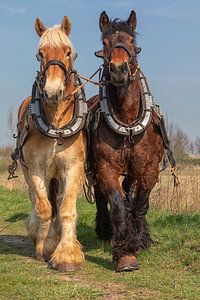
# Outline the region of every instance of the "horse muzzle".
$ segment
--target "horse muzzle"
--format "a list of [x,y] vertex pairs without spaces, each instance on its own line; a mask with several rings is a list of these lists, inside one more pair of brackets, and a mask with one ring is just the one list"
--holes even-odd
[[128,81],[129,75],[129,69],[128,64],[129,63],[125,62],[120,65],[115,65],[117,64],[111,63],[109,64],[109,68],[110,80],[113,85],[126,85]]
[[59,103],[60,102],[64,99],[64,92],[63,90],[59,90],[57,93],[53,94],[48,94],[46,90],[44,90],[44,95],[45,101],[49,104],[53,106],[57,106]]
[[52,81],[47,79],[47,80],[44,87],[44,97],[47,103],[48,103],[51,105],[58,105],[59,102],[63,100],[65,92],[65,87],[61,80],[57,79]]

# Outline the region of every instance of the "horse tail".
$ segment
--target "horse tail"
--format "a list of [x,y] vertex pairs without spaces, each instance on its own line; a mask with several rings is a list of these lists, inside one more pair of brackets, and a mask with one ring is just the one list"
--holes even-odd
[[56,216],[57,214],[56,195],[57,197],[59,187],[59,183],[57,179],[53,178],[54,179],[51,179],[49,186],[49,200],[52,206],[52,217]]

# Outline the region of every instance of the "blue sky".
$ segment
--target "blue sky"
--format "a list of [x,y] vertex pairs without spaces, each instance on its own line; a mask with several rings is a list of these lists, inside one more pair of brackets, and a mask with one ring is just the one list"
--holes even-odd
[[[78,57],[75,66],[82,75],[89,76],[97,69],[101,61],[94,56],[94,51],[101,49],[100,33],[98,25],[100,13],[105,10],[110,17],[115,18],[127,19],[132,9],[136,11],[138,19],[137,33],[138,31],[137,44],[143,48],[139,58],[139,62],[143,71],[147,77],[155,101],[161,105],[162,110],[168,117],[185,131],[191,139],[200,136],[200,98],[199,94],[200,76],[200,0],[116,0],[109,1],[99,0],[0,0],[0,38],[1,42],[0,51],[1,62],[0,67],[0,99],[1,103],[0,118],[0,145],[8,143],[7,118],[8,111],[11,106],[17,109],[23,99],[31,93],[31,89],[38,66],[35,56],[37,50],[38,38],[34,30],[34,22],[37,17],[41,18],[44,24],[48,27],[61,22],[64,15],[68,15],[72,23],[71,38],[78,53]],[[96,87],[87,84],[86,91],[88,97],[98,91]]]

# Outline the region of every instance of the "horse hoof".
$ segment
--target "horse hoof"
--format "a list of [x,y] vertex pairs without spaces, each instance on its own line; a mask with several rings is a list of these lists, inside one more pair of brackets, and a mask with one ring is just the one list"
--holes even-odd
[[45,262],[45,258],[41,255],[40,254],[36,254],[35,259],[40,262]]
[[81,265],[79,264],[74,264],[64,263],[66,264],[62,263],[64,264],[59,264],[58,267],[58,271],[61,272],[72,272],[78,270],[82,269],[81,268]]
[[125,272],[130,271],[137,270],[139,269],[139,265],[138,264],[135,256],[126,256],[122,257],[117,261],[116,266],[116,272]]
[[49,266],[53,269],[58,271],[62,273],[67,272],[72,272],[78,270],[82,269],[81,268],[81,264],[66,263],[60,264],[50,263]]

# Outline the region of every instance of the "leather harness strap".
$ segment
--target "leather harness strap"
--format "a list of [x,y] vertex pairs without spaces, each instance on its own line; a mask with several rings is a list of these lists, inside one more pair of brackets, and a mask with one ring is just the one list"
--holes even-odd
[[[140,70],[140,82],[141,92],[142,108],[142,112],[140,117],[131,124],[126,124],[120,121],[115,115],[109,99],[108,84],[104,77],[103,80],[106,84],[102,87],[100,87],[100,107],[99,111],[110,128],[115,132],[120,135],[129,136],[130,142],[134,142],[134,136],[135,136],[143,132],[147,128],[151,121],[152,117],[152,113],[154,105],[153,98],[151,94],[144,74]],[[100,117],[96,118],[97,119]]]
[[[41,133],[51,138],[57,139],[59,145],[63,144],[63,139],[74,135],[80,131],[85,126],[88,114],[88,111],[85,94],[83,87],[79,89],[75,98],[75,103],[74,116],[71,121],[62,128],[54,128],[48,125],[48,123],[45,117],[41,106],[41,102],[43,99],[41,92],[38,86],[37,76],[32,88],[32,96],[31,103],[27,107],[24,125],[22,130],[19,134],[19,128],[18,130],[16,149],[11,153],[11,157],[13,161],[11,165],[9,165],[8,170],[9,174],[8,179],[18,177],[14,175],[17,167],[17,161],[19,160],[22,165],[26,167],[23,160],[23,154],[22,149],[25,142],[28,137],[29,131],[29,118],[32,117],[36,127]],[[78,76],[74,72],[75,84],[76,86],[80,86],[82,83]],[[17,126],[19,127],[20,122]]]
[[[36,80],[32,90],[32,99],[29,105],[29,112],[32,116],[35,123],[37,129],[42,133],[49,137],[57,139],[69,137],[75,134],[81,130],[84,126],[87,113],[87,105],[84,91],[83,89],[79,90],[75,99],[75,113],[73,119],[68,124],[63,127],[58,129],[48,125],[47,120],[46,120],[41,107],[42,96],[40,92]],[[80,80],[74,73],[76,85],[82,85]]]

